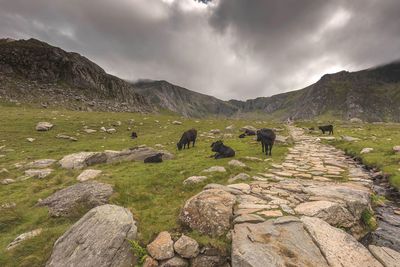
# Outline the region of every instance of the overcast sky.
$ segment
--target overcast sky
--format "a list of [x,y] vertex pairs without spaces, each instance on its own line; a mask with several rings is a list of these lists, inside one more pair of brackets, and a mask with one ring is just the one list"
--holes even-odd
[[0,0],[0,37],[23,38],[37,38],[69,51],[75,51],[89,58],[110,73],[125,79],[134,80],[142,78],[148,79],[165,80],[192,90],[216,96],[222,99],[245,99],[271,95],[302,88],[318,80],[323,74],[346,70],[353,71],[400,59],[400,0],[214,0],[206,4],[192,0]]

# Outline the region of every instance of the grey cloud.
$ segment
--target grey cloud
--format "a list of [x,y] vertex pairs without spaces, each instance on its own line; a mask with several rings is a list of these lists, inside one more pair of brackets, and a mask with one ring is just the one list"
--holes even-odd
[[[352,70],[371,66],[400,58],[400,3],[395,0],[378,1],[374,0],[335,1],[291,0],[274,1],[270,0],[225,0],[205,1],[183,0],[121,0],[117,1],[99,0],[34,0],[0,0],[0,36],[19,38],[34,37],[71,51],[77,51],[97,63],[111,73],[129,80],[142,78],[163,79],[199,92],[210,94],[225,99],[244,99],[269,95],[301,88],[316,80],[326,72],[339,70],[345,68]],[[330,23],[336,14],[340,24]],[[202,2],[210,2],[208,6]]]

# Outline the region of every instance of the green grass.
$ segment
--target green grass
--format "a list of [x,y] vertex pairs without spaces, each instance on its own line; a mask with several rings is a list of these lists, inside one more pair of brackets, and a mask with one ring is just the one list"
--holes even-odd
[[[119,150],[144,144],[151,146],[161,144],[175,155],[175,159],[154,165],[137,162],[128,162],[113,164],[104,164],[91,167],[102,170],[103,174],[97,180],[111,184],[115,192],[111,199],[111,203],[123,206],[131,210],[139,225],[139,244],[143,246],[153,239],[160,231],[166,230],[172,232],[184,231],[179,224],[178,217],[181,208],[187,199],[201,191],[204,185],[210,183],[226,183],[230,176],[243,172],[253,175],[265,171],[269,164],[282,162],[288,146],[276,145],[273,150],[272,162],[255,162],[245,161],[244,156],[264,158],[260,146],[249,137],[244,139],[237,138],[240,126],[251,125],[258,127],[283,127],[280,123],[215,118],[197,119],[189,119],[167,114],[112,113],[90,112],[78,112],[62,110],[40,109],[24,106],[0,105],[0,146],[5,146],[0,152],[4,157],[0,158],[0,169],[7,168],[10,174],[0,174],[0,179],[21,177],[23,170],[15,167],[15,163],[26,163],[38,159],[49,158],[60,159],[67,154],[84,151]],[[43,266],[50,254],[54,241],[82,216],[85,210],[78,210],[73,218],[50,218],[46,208],[36,206],[37,200],[45,198],[58,190],[76,183],[76,177],[80,174],[80,170],[65,170],[53,165],[55,172],[50,176],[41,180],[32,178],[28,180],[8,185],[0,185],[0,205],[14,201],[17,207],[0,211],[0,266]],[[225,138],[223,142],[236,150],[236,159],[243,160],[251,170],[229,167],[227,163],[230,159],[215,160],[209,157],[212,153],[209,146],[214,139],[199,136],[196,148],[177,152],[175,145],[183,131],[195,127],[198,131],[198,135],[216,128],[223,130],[232,123],[235,127],[232,138]],[[216,165],[227,167],[227,173],[210,175],[208,180],[195,186],[183,186],[181,182],[189,176],[201,174],[201,170]],[[5,248],[17,235],[37,228],[43,228],[42,234],[22,244],[12,251],[6,252]],[[197,239],[202,244],[210,244],[221,249],[226,248],[229,241],[225,238],[215,239],[202,236],[194,231],[185,233]],[[38,121],[49,121],[56,125],[50,132],[37,132],[34,127]],[[110,127],[115,121],[121,121],[122,125],[117,127],[117,134],[108,134],[99,131],[101,126]],[[54,138],[59,132],[79,138],[76,142]],[[82,129],[85,125],[99,132],[92,134],[85,134]],[[140,138],[133,140],[129,138],[131,130],[137,132]],[[184,125],[171,125],[172,120],[181,120]],[[28,136],[37,139],[32,143],[27,141]]]
[[[370,167],[374,167],[379,169],[389,176],[389,181],[391,185],[399,190],[400,188],[400,153],[394,153],[393,146],[400,145],[400,124],[396,123],[383,123],[379,124],[363,123],[357,123],[341,122],[333,119],[322,121],[319,125],[331,122],[334,126],[334,136],[338,139],[335,141],[325,141],[343,150],[349,155],[353,156],[360,159],[362,163]],[[296,122],[297,126],[302,127],[313,127],[317,130],[318,123],[311,121],[306,122]],[[355,137],[360,139],[359,141],[351,142],[339,140],[342,135]],[[375,149],[372,152],[365,154],[360,153],[362,149],[368,147]],[[323,135],[319,132],[314,133],[314,135],[319,136]]]

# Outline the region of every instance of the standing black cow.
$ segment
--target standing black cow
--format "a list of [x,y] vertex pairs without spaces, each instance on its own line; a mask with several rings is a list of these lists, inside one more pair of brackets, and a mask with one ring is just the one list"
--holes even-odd
[[160,163],[164,160],[162,160],[163,153],[158,153],[154,155],[146,158],[144,159],[144,163]]
[[333,125],[324,125],[326,126],[321,126],[317,127],[323,132],[321,133],[325,134],[325,132],[329,132],[329,136],[330,135],[332,134],[333,136]]
[[194,147],[197,136],[197,130],[193,129],[191,129],[185,132],[184,132],[180,140],[177,144],[177,146],[178,150],[185,149],[186,145],[189,150],[190,143],[191,141]]
[[265,128],[264,128],[257,131],[257,141],[261,142],[262,148],[262,152],[266,151],[265,152],[268,157],[268,153],[271,157],[271,153],[274,142],[276,138],[276,135],[273,130]]
[[224,145],[222,141],[216,141],[211,144],[212,150],[213,152],[217,152],[216,153],[213,157],[216,159],[232,157],[236,156],[235,155],[235,151],[231,148],[227,146]]

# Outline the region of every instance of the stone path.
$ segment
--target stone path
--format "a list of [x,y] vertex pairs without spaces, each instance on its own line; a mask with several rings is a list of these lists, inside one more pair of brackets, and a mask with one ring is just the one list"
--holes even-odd
[[[232,206],[228,200],[235,196],[236,202],[231,217],[233,222],[232,239],[232,266],[349,266],[390,266],[390,262],[400,262],[400,255],[392,245],[392,242],[377,244],[378,248],[374,247],[374,254],[358,241],[369,232],[363,220],[367,211],[371,212],[371,197],[373,181],[369,173],[341,151],[329,145],[321,143],[319,138],[305,135],[302,129],[289,126],[289,130],[295,143],[287,155],[282,164],[274,164],[264,173],[259,173],[250,184],[241,183],[228,185],[210,184],[205,187],[204,191],[193,197],[187,203],[196,203],[196,209],[183,208],[186,221],[192,222],[190,227],[204,233],[204,229],[217,222],[212,218],[230,218],[227,212]],[[387,257],[377,257],[376,251],[391,251],[390,247],[394,252]],[[218,197],[224,199],[218,202],[222,207],[217,207],[212,200]],[[204,219],[198,224],[194,223],[199,216]],[[211,196],[206,199],[202,196],[206,193]],[[226,225],[221,225],[221,229],[227,229]],[[211,235],[219,235],[215,230]],[[226,196],[221,194],[221,190],[225,191]]]

